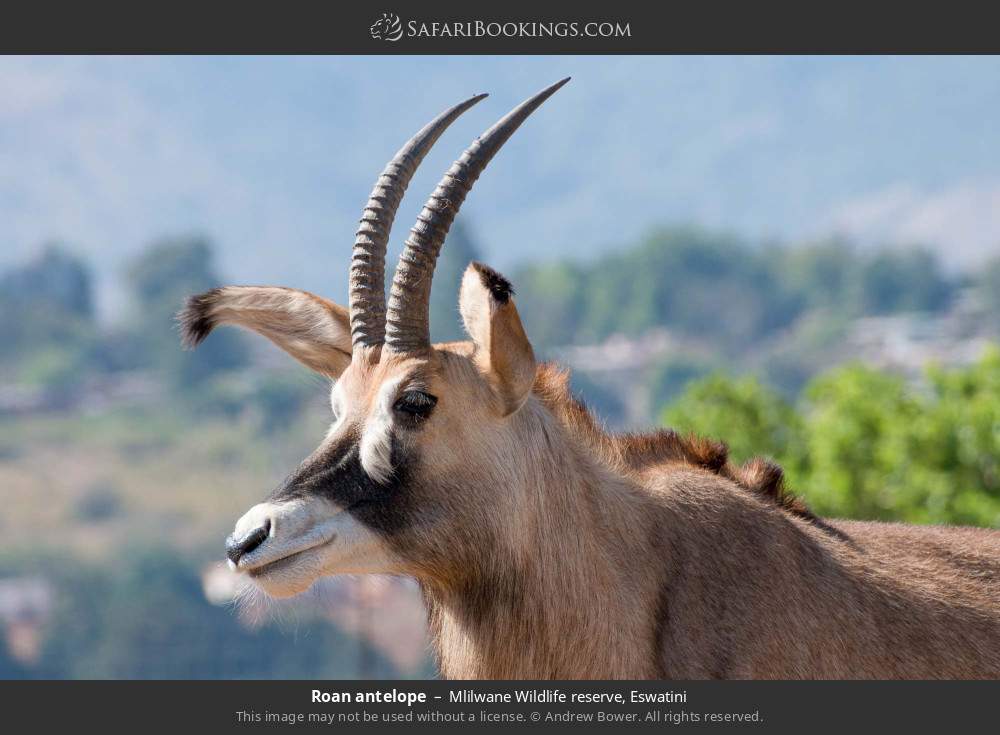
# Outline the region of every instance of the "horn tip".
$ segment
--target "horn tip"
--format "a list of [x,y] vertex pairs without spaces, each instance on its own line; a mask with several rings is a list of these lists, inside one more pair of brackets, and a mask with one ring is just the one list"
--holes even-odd
[[547,87],[540,92],[532,99],[537,100],[539,104],[547,99],[572,79],[571,77],[567,77]]
[[467,110],[490,95],[487,93],[477,93],[458,105],[450,111],[453,114],[457,113],[458,115]]

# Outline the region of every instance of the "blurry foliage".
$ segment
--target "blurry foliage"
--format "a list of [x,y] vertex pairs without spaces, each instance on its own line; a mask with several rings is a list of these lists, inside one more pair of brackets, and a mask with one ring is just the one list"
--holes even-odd
[[204,291],[219,285],[211,264],[212,256],[210,244],[201,237],[163,238],[154,242],[128,266],[127,275],[128,281],[139,304],[146,308],[159,309],[172,315],[177,309],[177,305],[188,295]]
[[662,413],[665,425],[728,441],[735,459],[741,461],[754,454],[770,455],[784,465],[792,487],[803,494],[817,512],[832,516],[917,522],[1000,526],[1000,351],[993,349],[972,366],[947,370],[929,368],[924,391],[909,388],[902,378],[860,365],[843,366],[815,378],[806,388],[796,408],[752,378],[731,379],[717,374],[694,383]]
[[181,351],[174,321],[175,315],[188,297],[222,284],[213,269],[211,247],[206,240],[197,237],[165,239],[154,243],[128,266],[127,277],[135,304],[130,325],[132,338],[139,346],[133,353],[145,363],[142,367],[152,367],[159,371],[174,385],[191,390],[216,373],[246,366],[248,359],[247,350],[240,336],[232,330],[224,329],[212,334],[196,351]]
[[900,518],[912,511],[910,500],[900,496],[902,474],[906,473],[905,467],[889,467],[889,462],[906,456],[905,444],[909,441],[909,425],[919,407],[901,379],[860,365],[850,365],[818,377],[807,386],[805,396],[808,406],[807,451],[804,462],[808,476],[804,481],[818,509],[838,515],[881,519]]
[[802,422],[792,406],[775,392],[750,377],[735,379],[716,373],[695,381],[664,411],[663,420],[666,425],[678,430],[727,441],[733,461],[742,462],[757,454],[784,458],[796,456],[799,452],[798,443],[802,434]]
[[[654,368],[644,386],[668,426],[728,441],[735,460],[766,453],[783,464],[792,486],[819,512],[833,516],[1000,526],[1000,351],[967,368],[931,371],[917,390],[897,377],[855,364],[814,376],[826,365],[829,346],[842,340],[847,326],[858,316],[944,309],[957,289],[925,251],[863,253],[835,240],[784,250],[751,246],[732,236],[689,229],[662,229],[633,247],[588,263],[563,261],[527,266],[514,279],[519,309],[532,340],[538,348],[599,341],[619,331],[635,336],[657,326],[708,345],[711,358],[670,358]],[[88,266],[57,245],[47,246],[36,259],[0,276],[4,375],[64,395],[79,391],[88,376],[138,369],[159,373],[169,394],[157,404],[125,406],[104,414],[0,422],[0,459],[33,462],[31,447],[84,447],[109,466],[146,473],[136,482],[103,472],[64,506],[78,525],[118,520],[152,498],[149,466],[169,476],[171,497],[186,492],[193,498],[145,514],[172,531],[195,525],[188,512],[229,514],[227,503],[204,497],[205,476],[222,477],[240,489],[299,458],[321,435],[327,411],[309,413],[325,391],[301,373],[246,371],[250,356],[235,330],[218,330],[194,353],[180,350],[173,318],[187,296],[219,285],[209,242],[200,238],[174,238],[154,242],[126,271],[133,304],[124,322],[100,331],[94,321],[92,279]],[[325,678],[351,676],[362,644],[325,623],[305,620],[291,632],[273,624],[252,631],[241,626],[232,609],[212,606],[204,600],[196,565],[173,549],[125,548],[116,537],[112,566],[90,566],[61,551],[42,566],[16,562],[8,570],[45,575],[59,590],[40,665],[24,671],[0,645],[0,677],[256,677]],[[456,302],[463,269],[479,254],[469,234],[457,222],[441,255],[431,299],[432,336],[438,341],[464,338]],[[572,381],[600,416],[616,421],[627,414],[620,392],[577,372]],[[970,283],[991,314],[1000,315],[1000,258],[974,276]],[[751,378],[731,378],[716,372],[720,364],[736,364],[767,342],[769,351],[755,364],[777,391]],[[366,650],[378,676],[396,675],[385,660]],[[175,473],[181,455],[189,472]],[[269,461],[269,450],[289,454]]]
[[463,274],[470,262],[480,260],[479,250],[468,228],[459,220],[453,224],[441,251],[433,277],[433,286],[430,297],[430,327],[432,342],[447,342],[467,339],[461,320],[458,307],[459,291]]
[[90,375],[137,368],[154,370],[164,376],[171,386],[189,388],[220,372],[246,366],[247,351],[239,336],[227,329],[214,336],[195,352],[180,351],[173,317],[188,296],[219,285],[219,280],[213,269],[211,245],[204,239],[194,237],[159,240],[133,260],[126,272],[133,303],[123,324],[101,332],[94,321],[93,280],[89,266],[59,245],[47,245],[34,260],[0,275],[0,307],[5,318],[0,322],[0,340],[4,345],[0,361],[6,373],[24,385],[39,387],[58,394],[79,391]]
[[84,494],[75,504],[73,511],[76,518],[87,523],[97,523],[119,516],[123,510],[123,503],[120,491],[112,482],[104,481],[96,483],[88,488]]
[[994,328],[1000,328],[1000,257],[995,257],[981,268],[973,279],[974,292],[980,301],[982,306],[994,323]]
[[812,377],[830,366],[843,361],[843,347],[850,334],[852,322],[843,309],[839,312],[823,309],[815,309],[807,312],[795,322],[792,328],[783,333],[780,338],[770,343],[760,356],[758,367],[759,372],[769,385],[774,387],[787,397],[797,396]]
[[60,245],[51,244],[45,246],[36,258],[21,266],[13,268],[0,276],[0,343],[4,344],[0,356],[0,363],[14,367],[22,379],[35,384],[52,380],[62,387],[73,382],[69,373],[86,369],[93,355],[97,334],[93,318],[93,294],[92,277],[87,266]]
[[74,315],[86,321],[93,317],[92,277],[86,265],[79,259],[71,254],[61,244],[51,243],[44,246],[36,258],[23,266],[11,269],[0,278],[0,294],[7,303],[28,307],[35,307],[65,315]]
[[270,435],[288,430],[296,421],[300,420],[308,407],[324,407],[325,413],[329,412],[326,396],[329,392],[329,381],[304,369],[255,371],[252,376],[235,372],[218,373],[191,387],[184,405],[189,414],[196,418],[220,417],[231,420],[246,419],[262,435]]
[[80,388],[95,367],[89,350],[71,340],[67,342],[54,341],[53,343],[39,346],[22,354],[16,368],[16,377],[23,385],[45,388],[60,394],[70,394]]
[[568,263],[534,265],[524,269],[514,277],[517,308],[534,346],[557,346],[586,341],[582,338],[585,307],[587,299],[585,278],[588,272],[582,267]]
[[599,341],[618,331],[635,336],[654,327],[668,327],[683,334],[699,336],[713,335],[726,345],[744,345],[763,333],[782,327],[793,319],[799,311],[796,295],[778,281],[776,271],[762,252],[751,249],[736,238],[690,229],[656,230],[635,248],[616,252],[587,265],[554,264],[528,267],[514,281],[520,287],[518,304],[525,312],[528,331],[540,344],[551,345]]
[[925,249],[879,250],[869,253],[860,252],[843,240],[830,240],[782,251],[773,261],[779,269],[781,280],[797,292],[802,303],[809,308],[819,308],[848,317],[885,314],[903,311],[937,311],[946,307],[954,294],[955,284],[944,275],[935,256]]
[[691,382],[713,371],[713,364],[703,359],[680,357],[672,357],[658,364],[651,372],[649,379],[649,401],[651,406],[661,406],[677,397]]
[[944,275],[936,259],[926,250],[861,252],[838,240],[790,248],[754,247],[734,236],[687,227],[655,230],[637,246],[611,253],[590,263],[559,262],[526,266],[515,278],[519,307],[531,337],[538,345],[549,346],[600,341],[615,333],[638,335],[654,327],[665,327],[681,335],[708,340],[725,352],[741,351],[793,324],[803,313],[821,309],[841,319],[903,311],[937,311],[948,305],[957,286]]
[[859,306],[862,313],[877,315],[903,311],[937,311],[946,306],[952,297],[952,285],[941,273],[937,259],[929,252],[918,248],[904,251],[883,251],[861,261],[858,280]]
[[308,380],[301,372],[284,372],[280,373],[269,373],[256,383],[252,403],[259,416],[260,427],[264,433],[269,434],[286,431],[301,415],[306,406],[327,391],[317,388],[317,381]]
[[[714,362],[667,363],[653,370],[646,388],[657,404],[671,398],[688,380],[713,368],[719,358],[742,360],[753,354],[762,373],[785,393],[795,393],[825,362],[825,349],[841,340],[845,326],[858,316],[908,310],[939,310],[948,304],[957,285],[943,276],[934,257],[924,250],[861,252],[836,239],[787,249],[754,246],[734,236],[691,228],[660,228],[635,245],[590,262],[559,261],[526,266],[514,278],[519,310],[539,355],[554,346],[597,342],[619,332],[636,337],[653,328],[666,328],[679,337],[700,342]],[[200,411],[234,416],[246,405],[247,392],[227,377],[250,364],[244,336],[229,328],[216,331],[195,351],[180,350],[174,316],[187,297],[219,285],[210,242],[200,236],[154,240],[124,271],[132,304],[118,324],[99,330],[94,322],[92,277],[88,266],[58,245],[47,245],[36,259],[0,276],[0,302],[7,317],[0,328],[5,346],[0,367],[8,377],[24,385],[44,388],[52,397],[79,395],[89,377],[141,369],[160,375],[167,390]],[[440,256],[431,297],[431,327],[434,341],[464,339],[457,303],[462,273],[479,251],[468,229],[457,221]],[[265,386],[262,428],[269,432],[287,424],[301,400],[293,385],[276,383]],[[985,300],[999,298],[1000,261],[976,281]],[[615,417],[620,411],[613,394],[590,387],[589,396]]]

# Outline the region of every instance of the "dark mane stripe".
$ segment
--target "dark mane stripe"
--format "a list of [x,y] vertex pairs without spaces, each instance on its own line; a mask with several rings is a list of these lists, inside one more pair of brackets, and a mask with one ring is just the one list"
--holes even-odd
[[826,523],[812,512],[803,501],[785,487],[783,468],[767,458],[756,457],[739,466],[732,464],[728,457],[728,448],[725,443],[692,435],[683,436],[670,429],[659,429],[646,433],[609,433],[600,426],[584,403],[573,394],[569,386],[569,373],[553,363],[541,363],[536,374],[534,392],[549,408],[583,434],[607,460],[628,470],[636,471],[671,462],[681,462],[692,465],[726,478],[763,500],[838,537],[844,538],[844,534]]

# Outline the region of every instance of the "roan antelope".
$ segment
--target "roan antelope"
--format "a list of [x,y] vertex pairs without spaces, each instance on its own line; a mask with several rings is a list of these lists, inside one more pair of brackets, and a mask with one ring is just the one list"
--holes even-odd
[[464,275],[458,302],[470,341],[431,345],[427,307],[436,258],[462,202],[488,162],[524,120],[567,80],[525,101],[476,140],[446,173],[411,229],[385,305],[384,257],[392,219],[413,172],[445,127],[486,95],[475,96],[434,119],[397,153],[378,179],[359,224],[350,270],[349,309],[303,291],[274,287],[224,287],[192,298],[179,316],[186,344],[196,346],[219,324],[234,324],[262,334],[313,370],[334,379],[331,402],[334,420],[322,444],[277,490],[239,519],[226,547],[231,565],[273,596],[295,595],[326,574],[353,573],[412,575],[422,587],[441,673],[451,678],[1000,678],[1000,531],[821,520],[783,490],[781,468],[761,458],[734,467],[721,444],[664,431],[643,435],[609,435],[570,393],[565,372],[536,360],[518,315],[510,282],[492,269],[473,262]]

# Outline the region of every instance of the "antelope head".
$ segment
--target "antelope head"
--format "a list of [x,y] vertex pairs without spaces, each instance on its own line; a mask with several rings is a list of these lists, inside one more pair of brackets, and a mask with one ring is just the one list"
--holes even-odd
[[532,348],[525,334],[507,280],[487,266],[472,263],[464,275],[459,302],[469,341],[432,345],[429,338],[429,296],[436,258],[461,204],[486,165],[523,121],[563,84],[566,79],[526,100],[474,141],[438,184],[411,230],[385,303],[384,260],[391,225],[401,198],[418,164],[448,125],[487,95],[477,95],[439,115],[403,146],[382,172],[363,212],[353,249],[348,309],[308,292],[276,287],[227,286],[191,298],[179,317],[185,343],[193,348],[220,324],[238,325],[265,336],[306,366],[332,379],[332,423],[321,445],[263,502],[252,507],[238,521],[225,546],[230,565],[275,597],[304,592],[318,577],[342,573],[393,573],[445,585],[461,576],[471,562],[467,555],[490,545],[504,524],[514,523],[517,499],[505,490],[517,464],[530,450],[517,441],[517,418],[530,393],[537,369]]

